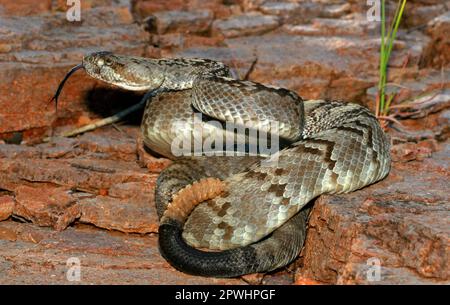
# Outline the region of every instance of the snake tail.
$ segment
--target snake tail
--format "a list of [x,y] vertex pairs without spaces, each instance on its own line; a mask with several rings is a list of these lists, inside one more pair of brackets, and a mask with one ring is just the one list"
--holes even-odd
[[[175,268],[185,273],[202,276],[213,277],[234,277],[249,273],[265,272],[274,270],[288,264],[297,257],[303,245],[306,234],[306,224],[310,209],[304,209],[272,234],[267,238],[255,244],[234,249],[216,252],[210,252],[199,250],[188,245],[184,240],[182,236],[183,228],[183,224],[175,219],[168,218],[159,226],[159,246],[161,255]],[[261,261],[261,251],[264,249],[265,259]]]
[[[306,235],[306,225],[309,209],[303,210],[290,221],[272,234],[272,238],[267,238],[256,244],[235,249],[216,252],[199,250],[188,245],[182,236],[185,221],[197,204],[213,198],[225,191],[225,184],[217,178],[204,178],[186,186],[176,193],[162,216],[159,231],[159,243],[160,253],[172,266],[181,271],[189,274],[213,277],[235,277],[243,274],[243,270],[247,273],[254,273],[276,269],[289,263],[297,256],[301,249]],[[264,260],[260,260],[262,248],[266,256]]]

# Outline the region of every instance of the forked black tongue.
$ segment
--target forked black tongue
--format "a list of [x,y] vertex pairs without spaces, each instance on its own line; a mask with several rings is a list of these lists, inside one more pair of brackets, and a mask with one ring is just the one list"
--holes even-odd
[[82,64],[79,64],[71,69],[65,76],[63,80],[60,83],[55,94],[51,99],[49,102],[50,103],[54,101],[55,101],[55,108],[57,111],[57,105],[59,96],[62,90],[65,83],[70,76],[76,71],[80,69],[84,68]]

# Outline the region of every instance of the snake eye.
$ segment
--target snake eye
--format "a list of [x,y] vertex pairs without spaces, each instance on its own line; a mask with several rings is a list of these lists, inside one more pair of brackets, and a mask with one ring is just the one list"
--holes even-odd
[[111,66],[113,62],[110,58],[99,58],[96,63],[97,65],[97,66],[101,67],[105,65],[107,66]]

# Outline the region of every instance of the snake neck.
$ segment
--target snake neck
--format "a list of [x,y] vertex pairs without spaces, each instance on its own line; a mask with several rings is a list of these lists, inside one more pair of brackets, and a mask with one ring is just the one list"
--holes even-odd
[[[196,81],[200,78],[210,75],[221,77],[230,77],[231,73],[228,67],[223,63],[207,59],[189,59],[179,58],[177,59],[162,59],[156,60],[159,66],[163,68],[163,74],[164,80],[161,86],[166,90],[171,91],[191,89]],[[159,77],[159,75],[155,75],[155,77]]]

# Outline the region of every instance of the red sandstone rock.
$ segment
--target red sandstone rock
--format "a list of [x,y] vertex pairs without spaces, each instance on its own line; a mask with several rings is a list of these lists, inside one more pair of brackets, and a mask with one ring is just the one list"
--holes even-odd
[[[110,6],[94,4],[94,7],[83,7],[83,25],[67,21],[65,11],[41,16],[14,17],[2,16],[0,20],[0,107],[0,138],[5,138],[13,131],[23,132],[24,139],[47,136],[51,126],[77,122],[79,116],[88,116],[95,117],[86,105],[86,95],[97,83],[82,72],[77,73],[69,80],[60,98],[59,110],[56,115],[54,106],[48,103],[65,73],[72,67],[80,62],[84,54],[97,50],[106,50],[143,56],[145,43],[148,37],[142,28],[136,25],[127,6],[116,5]],[[35,10],[40,10],[41,2],[37,5],[32,1],[21,1],[15,4],[0,3],[0,8],[4,7],[7,15],[9,11],[8,7],[17,7],[13,10],[23,10],[22,6]],[[38,14],[34,11],[29,13],[25,10],[17,15]]]
[[31,221],[36,224],[42,226],[54,226],[58,220],[59,216],[63,214],[65,210],[69,208],[76,203],[76,199],[71,196],[70,191],[66,188],[48,186],[44,184],[31,187],[24,185],[18,186],[15,190],[15,198],[16,202],[13,213],[15,215]]
[[141,19],[149,16],[156,12],[163,11],[176,10],[185,9],[186,1],[182,0],[174,0],[170,1],[164,0],[147,0],[145,1],[133,1],[133,12],[139,15]]
[[[0,222],[0,284],[130,284],[246,284],[240,279],[218,279],[190,276],[175,270],[159,255],[156,236],[148,235],[144,236],[105,231],[86,226],[77,226],[58,233],[48,228],[40,228],[33,225],[10,221]],[[70,266],[67,261],[71,258],[80,261],[80,281],[68,281],[72,278],[67,277]]]
[[[112,230],[116,230],[129,233],[157,233],[159,224],[153,199],[154,186],[145,186],[151,195],[146,197],[139,198],[140,200],[131,198],[121,199],[116,199],[105,196],[98,196],[94,198],[83,199],[79,201],[80,209],[80,214],[79,221],[85,223],[91,223],[98,227]],[[141,188],[138,191],[146,190]]]
[[33,182],[44,182],[90,191],[95,191],[101,188],[108,188],[114,184],[123,182],[140,181],[150,183],[154,182],[156,175],[150,174],[145,170],[138,167],[136,163],[130,162],[107,160],[77,159],[55,160],[44,160],[40,159],[30,160],[18,160],[3,160],[0,163],[0,186],[8,190],[14,190],[17,186],[21,185],[20,180],[25,180]]
[[147,22],[149,23],[149,30],[158,34],[164,34],[170,32],[193,33],[201,33],[207,31],[209,28],[213,19],[213,15],[211,11],[206,10],[192,11],[177,11],[173,10],[173,11],[158,12],[153,14]]
[[264,274],[258,273],[253,273],[255,274],[251,274],[245,275],[241,277],[243,280],[251,285],[257,285],[261,284],[262,281],[264,277]]
[[143,140],[141,135],[139,135],[136,142],[137,146],[136,148],[138,156],[138,162],[142,167],[146,167],[148,169],[152,172],[157,173],[161,172],[162,170],[172,163],[173,162],[163,157],[159,158],[158,158],[152,155],[153,154],[148,152],[143,143]]
[[[371,83],[371,79],[375,79],[372,72],[376,70],[376,64],[374,60],[378,48],[376,44],[352,39],[336,37],[315,37],[309,38],[281,33],[276,34],[269,34],[259,37],[252,36],[226,40],[227,44],[232,48],[237,56],[243,53],[241,49],[252,51],[256,54],[257,62],[250,75],[251,80],[273,85],[292,89],[305,98],[327,98],[353,100],[364,91]],[[352,90],[345,89],[351,84]]]
[[12,214],[14,209],[15,203],[14,199],[11,196],[5,195],[4,196],[0,196],[0,221],[2,221],[8,219]]
[[213,31],[220,33],[229,38],[242,36],[253,35],[258,35],[273,30],[279,26],[279,20],[276,16],[272,16],[262,15],[252,13],[248,14],[240,15],[223,20],[218,20],[213,23]]
[[393,162],[400,162],[398,161],[405,162],[414,160],[418,160],[420,161],[426,158],[430,158],[432,155],[432,153],[437,151],[439,146],[436,140],[432,139],[430,140],[426,140],[421,142],[417,144],[409,142],[396,145],[391,149],[391,154]]
[[296,278],[296,282],[295,280],[294,285],[322,285],[323,283],[313,280],[306,278],[304,278],[299,276]]
[[404,13],[404,15],[401,22],[409,27],[418,27],[422,26],[440,15],[444,12],[449,10],[450,4],[443,1],[429,1],[435,3],[408,3],[408,9]]
[[297,12],[301,9],[301,5],[299,3],[287,2],[275,2],[267,1],[269,2],[264,2],[259,8],[262,12],[266,14],[277,15],[285,16],[287,15],[291,15],[291,16]]
[[[448,264],[450,228],[448,224],[450,207],[448,169],[448,156],[449,150],[448,144],[433,158],[405,163],[394,163],[389,177],[379,183],[350,194],[333,196],[322,196],[316,201],[311,217],[304,254],[303,267],[298,269],[297,279],[305,277],[328,283],[356,284],[431,283],[449,283],[450,279]],[[372,266],[369,259],[377,259],[381,266],[381,278],[372,282],[366,275]]]
[[427,30],[433,40],[430,42],[429,47],[426,58],[424,58],[424,62],[435,67],[448,66],[450,62],[450,40],[448,34],[450,30],[450,11],[447,10],[447,12],[437,17],[430,21],[427,27]]
[[[56,138],[55,141],[30,147],[1,144],[0,149],[2,155],[0,161],[0,188],[14,192],[16,203],[12,212],[10,203],[1,205],[2,219],[7,219],[11,214],[42,226],[51,226],[58,230],[62,230],[76,221],[90,223],[103,228],[138,233],[157,232],[158,221],[154,205],[154,186],[157,175],[149,173],[148,169],[143,169],[137,165],[136,140],[128,136],[136,129],[126,128],[122,133],[112,130],[106,130],[86,134],[75,139]],[[171,161],[148,157],[147,167],[155,172],[161,171]]]
[[3,10],[0,13],[10,16],[23,16],[40,14],[49,12],[51,8],[52,4],[52,0],[46,0],[37,2],[30,0],[12,1],[4,0],[0,0],[0,6]]

